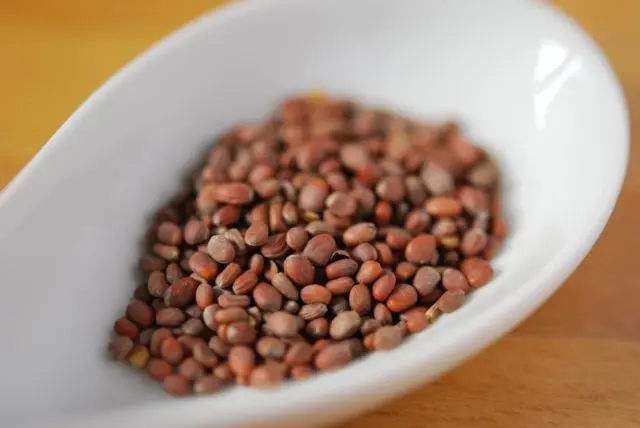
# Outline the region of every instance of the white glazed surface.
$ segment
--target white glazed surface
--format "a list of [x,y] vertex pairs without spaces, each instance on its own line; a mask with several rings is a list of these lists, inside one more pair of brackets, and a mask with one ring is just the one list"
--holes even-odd
[[[538,307],[576,267],[595,242],[613,208],[625,174],[628,151],[627,111],[617,80],[597,47],[576,25],[544,3],[522,0],[449,1],[427,0],[256,0],[226,7],[191,24],[141,56],[94,94],[71,118],[0,196],[0,275],[3,291],[0,301],[0,393],[0,426],[120,427],[310,427],[348,418],[437,376],[498,338]],[[260,118],[284,95],[315,88],[390,107],[426,119],[459,118],[475,141],[496,156],[504,171],[506,208],[513,232],[495,265],[497,278],[471,297],[467,305],[392,351],[373,355],[339,371],[266,391],[235,388],[213,397],[173,399],[141,375],[109,360],[104,351],[114,319],[120,316],[136,284],[135,264],[149,216],[177,187],[178,180],[218,133],[235,123]]]

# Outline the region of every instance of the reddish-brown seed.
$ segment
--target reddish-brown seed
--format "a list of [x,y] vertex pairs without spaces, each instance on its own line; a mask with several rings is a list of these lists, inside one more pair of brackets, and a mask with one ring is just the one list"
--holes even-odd
[[429,325],[429,321],[425,314],[425,310],[424,307],[419,308],[415,307],[403,313],[401,317],[406,323],[407,330],[411,333],[417,333],[425,329]]
[[308,304],[303,306],[299,309],[298,316],[304,320],[314,320],[319,318],[325,315],[328,311],[327,305],[320,303],[316,303],[312,304]]
[[219,391],[222,387],[224,383],[222,379],[214,375],[207,375],[202,377],[201,377],[194,382],[193,389],[193,393],[200,395],[208,394],[212,394]]
[[442,273],[442,284],[446,290],[461,290],[466,292],[470,287],[468,282],[464,274],[460,271],[456,269],[452,268],[446,268]]
[[408,284],[402,283],[396,285],[395,289],[392,292],[387,299],[386,304],[390,311],[397,313],[405,311],[417,303],[418,295],[415,288]]
[[166,392],[174,396],[179,396],[188,395],[191,391],[191,384],[188,379],[183,376],[179,374],[170,374],[164,378],[163,382],[163,386]]
[[374,332],[383,325],[382,324],[381,322],[375,319],[369,318],[363,318],[362,323],[360,329],[360,333],[364,336],[366,336]]
[[257,284],[259,280],[257,275],[253,271],[249,270],[243,273],[237,277],[233,284],[232,288],[234,293],[238,295],[246,294],[250,293]]
[[150,294],[155,297],[162,297],[169,285],[167,281],[164,273],[160,271],[154,271],[150,273],[147,283],[147,287]]
[[268,259],[282,257],[288,250],[286,239],[286,233],[278,233],[280,234],[273,235],[269,238],[266,244],[261,247],[261,254]]
[[310,363],[312,359],[314,353],[313,348],[309,343],[305,342],[298,342],[291,345],[284,358],[284,362],[290,366]]
[[376,192],[378,196],[382,199],[394,204],[401,202],[404,198],[406,193],[403,181],[399,177],[395,176],[389,176],[382,179],[376,186]]
[[216,285],[221,288],[227,288],[231,286],[236,279],[242,272],[242,268],[239,264],[235,263],[230,263],[222,270],[215,280]]
[[374,307],[374,319],[378,321],[383,325],[390,324],[393,320],[393,316],[391,312],[384,303],[377,303]]
[[[329,328],[329,321],[325,318],[316,318],[309,321],[306,326],[305,331],[309,336],[316,338],[320,338],[324,337],[328,334]],[[324,306],[325,312],[326,314],[326,306]]]
[[407,262],[401,262],[396,265],[395,274],[398,280],[403,281],[407,281],[413,277],[417,273],[417,268],[414,264]]
[[385,241],[390,248],[394,250],[403,250],[408,244],[412,238],[412,235],[407,231],[399,227],[390,227],[383,230],[386,234]]
[[488,238],[487,244],[482,254],[483,257],[487,260],[492,260],[498,253],[502,247],[502,242],[497,237],[492,236]]
[[164,303],[169,307],[175,307],[182,308],[194,301],[196,290],[200,283],[192,277],[184,277],[173,283],[171,285],[165,292],[164,297]]
[[214,293],[212,288],[209,284],[205,283],[201,283],[196,290],[195,299],[196,303],[199,308],[204,309],[208,306],[212,304],[214,300]]
[[195,337],[200,336],[204,331],[205,327],[203,321],[197,318],[191,318],[186,321],[182,324],[181,329],[182,334]]
[[431,234],[439,238],[453,235],[457,232],[457,228],[456,224],[452,219],[448,218],[442,218],[437,221],[433,226],[431,230]]
[[154,312],[152,308],[146,303],[142,301],[138,300],[134,300],[127,306],[126,313],[127,318],[142,327],[149,327],[153,324],[154,318]]
[[360,283],[367,284],[371,284],[383,274],[383,269],[381,265],[377,261],[371,260],[366,260],[360,267],[356,276],[356,281]]
[[373,283],[371,290],[373,298],[381,303],[387,299],[394,289],[396,284],[396,277],[393,272],[389,270],[385,270],[381,276]]
[[283,266],[284,271],[292,281],[300,286],[311,284],[313,282],[315,274],[315,270],[310,260],[305,256],[296,254],[288,256],[285,260]]
[[333,344],[329,344],[318,352],[314,360],[314,364],[317,369],[325,371],[334,370],[344,366],[350,362],[353,357],[351,348],[347,342],[340,342]]
[[274,335],[282,337],[287,337],[295,335],[305,325],[301,318],[283,311],[271,313],[267,319],[266,326]]
[[508,228],[507,224],[506,219],[498,214],[499,215],[494,215],[492,223],[492,232],[495,237],[499,239],[503,239],[506,238]]
[[164,244],[157,243],[152,246],[153,252],[160,257],[169,262],[174,262],[179,260],[180,256],[180,249],[176,246],[172,246]]
[[109,344],[109,351],[116,360],[123,361],[127,359],[134,347],[134,343],[132,339],[128,337],[124,336],[116,336]]
[[167,267],[167,262],[161,258],[148,255],[142,255],[139,261],[139,267],[143,272],[148,273],[155,271],[162,271]]
[[204,323],[211,331],[215,331],[218,327],[218,323],[215,318],[218,310],[220,310],[220,306],[217,304],[212,304],[208,306],[203,310],[202,318]]
[[449,290],[445,291],[435,304],[438,309],[444,313],[452,312],[460,308],[464,303],[466,297],[464,290]]
[[192,381],[201,377],[204,375],[204,368],[202,364],[201,364],[192,357],[188,357],[182,361],[178,367],[178,371],[180,375],[189,380]]
[[280,359],[284,358],[286,350],[286,344],[281,340],[277,338],[267,336],[260,338],[256,344],[256,352],[262,357],[266,359],[280,360]]
[[421,297],[425,297],[432,293],[440,281],[442,275],[434,268],[429,266],[425,266],[418,269],[413,280],[413,285],[416,290]]
[[354,247],[360,244],[372,241],[375,237],[377,233],[377,228],[375,224],[363,222],[364,223],[358,223],[350,227],[344,231],[343,236],[343,241],[347,246]]
[[202,342],[195,345],[192,350],[192,354],[194,359],[198,362],[204,366],[209,368],[213,367],[218,364],[219,361],[214,352],[208,347],[206,343]]
[[228,359],[229,367],[234,374],[240,376],[249,376],[255,365],[255,355],[252,349],[246,346],[234,346],[229,350]]
[[[305,228],[306,232],[313,236],[320,234],[334,234],[336,229],[334,225],[326,221],[316,220],[312,220]],[[311,212],[306,212],[309,213]]]
[[139,329],[136,324],[129,320],[125,318],[119,318],[114,324],[113,328],[116,334],[128,337],[132,339],[136,339],[139,333]]
[[311,304],[316,303],[329,304],[331,300],[332,296],[331,291],[327,288],[323,286],[315,284],[311,284],[303,288],[300,293],[301,299],[305,304]]
[[244,321],[240,321],[229,324],[226,330],[226,340],[229,344],[234,345],[248,345],[254,343],[256,339],[257,335],[255,328],[248,322]]
[[462,210],[462,206],[460,202],[456,199],[452,197],[442,196],[439,196],[428,199],[425,204],[425,208],[428,214],[438,217],[454,217],[460,215]]
[[225,308],[230,307],[241,307],[245,308],[250,306],[251,300],[249,296],[245,295],[224,294],[218,297],[218,303],[220,306]]
[[378,253],[376,249],[372,244],[368,243],[363,243],[358,245],[351,251],[351,255],[354,259],[360,263],[362,263],[368,260],[378,260]]
[[407,231],[413,234],[421,233],[426,231],[430,224],[431,219],[429,215],[423,209],[417,208],[419,209],[415,209],[408,214],[405,220],[404,227]]
[[225,359],[228,357],[230,346],[219,337],[217,336],[212,336],[208,343],[209,348],[218,356]]
[[372,308],[372,298],[371,293],[369,289],[366,285],[362,284],[355,284],[351,289],[349,293],[349,304],[352,310],[362,316],[370,313]]
[[217,366],[213,370],[213,375],[221,379],[224,383],[228,383],[232,381],[234,377],[234,374],[230,368],[229,364],[225,362]]
[[430,163],[422,170],[421,177],[425,186],[430,193],[437,196],[448,194],[454,190],[454,178],[450,172],[435,163]]
[[148,362],[146,368],[147,375],[153,380],[162,381],[171,374],[173,370],[171,365],[165,361],[161,359],[155,358],[151,358]]
[[192,246],[199,244],[205,241],[209,238],[209,229],[203,221],[195,219],[191,219],[185,224],[183,233],[184,237],[184,241],[188,244]]
[[236,251],[234,245],[228,239],[221,235],[213,235],[210,239],[207,245],[207,250],[209,254],[216,262],[220,263],[227,264],[232,262],[236,256]]
[[256,247],[264,245],[268,241],[269,235],[269,231],[268,226],[264,223],[254,222],[247,229],[244,236],[244,239],[247,245],[251,246]]
[[214,316],[217,323],[223,324],[227,324],[239,321],[246,321],[249,319],[249,315],[247,311],[243,308],[239,307],[232,307],[228,308],[221,308],[216,311]]
[[471,257],[462,261],[459,268],[466,277],[469,284],[472,288],[479,288],[487,284],[493,276],[493,269],[487,261],[476,257]]
[[278,272],[273,276],[272,281],[272,285],[283,295],[289,299],[294,300],[298,300],[299,293],[292,281],[288,278],[286,274],[282,272]]
[[331,321],[329,334],[335,340],[341,340],[349,338],[358,332],[361,324],[361,317],[356,311],[346,311],[339,314]]
[[300,380],[305,379],[311,377],[314,373],[313,367],[307,364],[303,365],[297,365],[292,367],[290,371],[291,377],[296,380]]
[[345,259],[338,260],[329,264],[325,268],[325,274],[328,280],[339,278],[345,276],[353,276],[357,272],[358,268],[358,263],[351,259],[347,258]]
[[301,209],[307,211],[319,212],[323,209],[326,197],[329,193],[329,187],[323,179],[317,179],[312,180],[302,187],[298,199],[298,204]]
[[280,310],[282,306],[283,302],[282,294],[272,285],[265,283],[259,283],[253,290],[252,296],[255,303],[259,308],[265,311],[272,312]]
[[165,339],[173,337],[173,336],[170,330],[166,328],[157,328],[151,336],[151,340],[149,346],[150,351],[152,356],[161,356],[161,346]]
[[485,231],[481,229],[477,228],[473,228],[466,231],[464,235],[460,244],[460,252],[465,256],[475,256],[479,254],[484,250],[486,246],[488,241],[488,237]]
[[148,285],[142,284],[135,288],[133,296],[135,299],[140,300],[146,303],[150,303],[154,300],[148,289]]
[[159,225],[156,234],[158,241],[164,244],[171,245],[179,245],[182,240],[182,231],[180,227],[176,224],[172,222],[165,221]]
[[156,314],[155,320],[158,325],[168,327],[177,327],[181,325],[186,319],[186,315],[181,309],[177,308],[169,307],[171,308],[164,308],[158,311]]
[[213,189],[212,196],[215,201],[219,203],[238,205],[245,205],[251,203],[254,197],[254,192],[252,188],[246,184],[229,182],[230,183],[217,183]]
[[249,377],[249,384],[252,386],[261,388],[267,387],[271,387],[279,383],[284,379],[284,375],[280,369],[277,366],[269,364],[264,364],[254,368]]
[[332,254],[336,251],[337,247],[335,239],[330,234],[318,234],[309,240],[302,253],[306,257],[316,266],[326,266],[329,261]]
[[355,198],[351,195],[347,193],[343,192],[335,192],[330,195],[326,198],[325,204],[329,212],[337,216],[342,217],[349,217],[353,216],[356,212],[357,208],[357,203]]
[[302,251],[306,246],[309,239],[308,233],[306,232],[304,228],[300,226],[296,226],[288,230],[286,234],[286,245],[293,249],[295,251]]
[[191,270],[206,281],[213,280],[216,276],[218,272],[218,266],[216,262],[207,254],[203,252],[198,251],[193,254],[188,260],[188,265]]
[[328,291],[334,296],[341,295],[349,293],[353,286],[355,282],[351,277],[345,277],[337,278],[326,282],[325,286]]
[[373,334],[373,349],[378,350],[387,350],[392,349],[398,346],[401,342],[403,338],[402,331],[398,328],[394,326],[383,326],[376,330]]
[[407,261],[418,264],[428,264],[432,259],[436,249],[436,240],[434,236],[426,234],[421,234],[411,240],[407,245],[405,251],[405,256]]
[[464,186],[458,190],[458,197],[464,210],[472,214],[489,211],[490,205],[490,199],[488,194],[484,190],[468,186]]
[[374,211],[375,221],[377,225],[382,226],[389,224],[393,216],[393,207],[389,202],[385,201],[381,201],[376,204]]
[[184,351],[181,345],[175,338],[171,337],[166,337],[162,342],[160,346],[160,354],[165,361],[172,364],[176,364],[180,362],[184,357]]
[[239,221],[242,215],[242,211],[239,206],[233,205],[224,205],[217,209],[214,213],[212,217],[212,221],[215,226],[229,226],[234,224]]
[[374,245],[378,255],[377,260],[383,265],[392,265],[395,261],[395,257],[393,253],[391,248],[386,243],[382,242],[375,242]]

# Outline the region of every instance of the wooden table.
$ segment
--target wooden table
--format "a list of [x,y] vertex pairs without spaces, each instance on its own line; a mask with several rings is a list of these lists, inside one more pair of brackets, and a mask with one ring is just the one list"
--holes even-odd
[[[640,426],[640,284],[640,264],[632,242],[640,242],[640,151],[632,150],[630,169],[621,199],[604,234],[588,258],[566,284],[537,314],[485,352],[437,381],[344,426],[368,428],[396,426],[405,428],[502,427],[576,427],[619,428]],[[221,2],[214,0],[190,0],[182,3],[171,0],[19,0],[0,0],[0,187],[6,184],[38,150],[58,127],[89,94],[118,68],[157,39],[187,20]],[[622,80],[631,109],[632,134],[640,130],[640,0],[558,0],[557,4],[586,27],[605,50]],[[638,149],[640,140],[634,139],[633,146]]]

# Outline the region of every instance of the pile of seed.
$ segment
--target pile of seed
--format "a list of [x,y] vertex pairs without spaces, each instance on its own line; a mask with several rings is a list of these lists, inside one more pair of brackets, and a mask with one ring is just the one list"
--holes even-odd
[[114,327],[116,335],[108,347],[115,358],[147,372],[149,377],[162,382],[166,391],[174,395],[213,393],[226,384],[269,386],[288,378],[303,379],[316,372],[336,369],[369,352],[397,347],[407,335],[423,330],[440,315],[460,308],[468,291],[486,285],[494,273],[488,261],[499,250],[507,229],[499,208],[497,166],[482,150],[470,144],[455,124],[429,125],[342,100],[306,97],[284,100],[270,120],[238,127],[221,137],[190,184],[155,215],[148,254],[143,255],[139,265],[146,278]]

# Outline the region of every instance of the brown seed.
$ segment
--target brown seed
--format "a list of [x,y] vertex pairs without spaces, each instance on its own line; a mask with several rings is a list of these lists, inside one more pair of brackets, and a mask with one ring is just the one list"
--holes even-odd
[[224,205],[216,210],[212,217],[212,221],[215,226],[230,226],[238,222],[242,215],[242,210],[238,206],[234,205]]
[[329,261],[331,256],[337,248],[335,239],[330,234],[319,234],[310,239],[304,248],[302,254],[310,260],[315,266],[325,266]]
[[221,235],[213,235],[210,239],[207,245],[207,250],[209,254],[216,262],[220,263],[227,264],[232,262],[236,256],[236,251],[234,245],[228,239]]
[[363,243],[358,245],[351,251],[351,255],[357,262],[362,263],[368,260],[378,260],[378,253],[376,249],[372,244],[368,243]]
[[476,165],[475,167],[471,169],[467,175],[467,179],[472,185],[487,189],[493,188],[497,182],[498,176],[497,166],[491,161],[486,161]]
[[396,276],[389,270],[385,270],[381,276],[374,282],[371,289],[372,295],[374,299],[380,302],[384,301],[387,299],[394,289],[396,284]]
[[251,203],[254,197],[254,190],[249,186],[242,183],[228,183],[217,183],[213,189],[212,196],[215,202],[236,205],[245,205]]
[[460,245],[460,251],[463,255],[468,257],[477,255],[481,253],[485,248],[488,241],[488,237],[485,231],[481,229],[477,228],[472,228],[465,232],[463,236],[462,241]]
[[362,323],[360,329],[360,333],[364,336],[370,335],[372,333],[382,326],[381,322],[375,319],[369,318],[363,318]]
[[194,348],[199,344],[206,344],[203,338],[184,335],[181,335],[176,339],[184,349],[185,355],[191,354]]
[[[329,328],[329,321],[325,318],[318,317],[309,321],[306,326],[305,331],[309,336],[316,338],[320,338],[324,337],[328,334]],[[326,312],[326,305],[325,308],[325,314]]]
[[196,305],[191,305],[184,310],[186,314],[190,317],[195,318],[201,318],[204,310]]
[[270,337],[261,337],[256,344],[256,352],[262,357],[266,359],[270,359],[279,360],[284,358],[286,350],[286,346],[284,342],[278,338]]
[[171,285],[165,292],[164,299],[165,304],[169,307],[175,307],[182,308],[190,304],[194,300],[197,287],[199,286],[199,282],[191,277],[184,277],[173,283]]
[[154,318],[154,312],[152,308],[146,303],[142,301],[138,300],[134,300],[127,306],[126,313],[127,318],[140,326],[145,327],[149,327],[153,324]]
[[482,256],[487,260],[492,260],[498,253],[502,247],[502,241],[492,236],[488,238],[487,244],[483,252]]
[[167,307],[167,305],[165,304],[163,299],[156,298],[151,301],[151,306],[155,312],[157,312]]
[[404,184],[400,178],[396,176],[389,176],[382,179],[376,186],[376,192],[378,196],[382,199],[387,201],[391,203],[397,203],[401,202],[404,198],[406,194]]
[[270,237],[265,245],[263,245],[261,249],[261,253],[264,257],[269,258],[277,258],[282,256],[287,253],[288,248],[286,240],[286,233],[280,233]]
[[383,326],[376,330],[373,334],[373,348],[376,350],[387,350],[392,349],[398,346],[401,342],[403,338],[402,331],[394,326]]
[[227,288],[231,286],[236,279],[242,272],[242,268],[239,264],[235,263],[229,263],[220,273],[215,280],[216,285],[221,288]]
[[303,306],[299,309],[298,316],[304,320],[314,320],[321,317],[325,315],[328,311],[327,305],[320,303],[315,303],[309,304]]
[[234,375],[230,368],[229,364],[225,362],[217,366],[213,370],[213,374],[220,379],[225,383],[228,383],[234,380]]
[[396,265],[395,274],[398,280],[403,281],[407,281],[413,277],[417,273],[417,268],[414,264],[407,262],[401,262]]
[[325,221],[315,220],[309,223],[305,228],[306,232],[313,236],[320,234],[335,234],[335,227],[330,223]]
[[193,393],[200,395],[208,394],[212,394],[219,391],[222,387],[224,383],[221,379],[214,375],[207,375],[202,377],[201,377],[194,382],[193,389]]
[[291,377],[296,380],[300,380],[308,378],[312,376],[314,372],[313,368],[307,364],[302,365],[297,365],[292,367],[290,371]]
[[153,252],[160,257],[169,262],[174,262],[179,260],[180,256],[180,251],[178,247],[158,243],[153,245],[152,248]]
[[406,230],[412,234],[416,234],[421,233],[426,231],[430,224],[431,219],[429,215],[422,209],[415,209],[408,214],[405,220],[404,227]]
[[246,295],[240,295],[224,294],[218,297],[218,304],[222,307],[226,308],[231,307],[241,307],[245,308],[250,306],[252,300]]
[[234,346],[229,350],[228,359],[229,367],[233,373],[239,376],[249,376],[255,365],[255,355],[252,349],[246,346]]
[[244,294],[250,293],[257,284],[259,280],[256,274],[252,271],[248,270],[236,278],[233,284],[232,288],[234,293],[239,295]]
[[346,311],[337,315],[332,321],[330,325],[330,336],[335,340],[341,340],[349,338],[358,332],[361,324],[361,319],[359,314],[354,311]]
[[389,202],[385,201],[381,201],[376,204],[374,211],[375,219],[376,224],[381,226],[389,224],[393,216],[393,207]]
[[442,218],[437,221],[434,225],[431,230],[431,234],[436,237],[440,238],[453,235],[457,232],[457,228],[456,224],[452,219],[446,218]]
[[256,387],[271,387],[281,382],[284,378],[282,371],[276,366],[268,364],[266,364],[255,367],[251,373],[249,379],[249,385]]
[[215,331],[218,327],[218,323],[216,320],[216,313],[220,310],[220,306],[217,304],[213,304],[206,307],[203,311],[202,318],[204,323],[211,331]]
[[356,212],[357,208],[357,203],[354,197],[348,193],[342,192],[335,192],[330,195],[326,198],[325,204],[329,212],[337,216],[342,217],[349,217],[353,216]]
[[434,268],[429,266],[425,266],[420,268],[416,273],[413,281],[413,285],[419,295],[423,298],[429,295],[436,287],[440,281],[442,275]]
[[188,244],[192,246],[199,244],[205,241],[209,238],[209,229],[203,221],[195,219],[191,219],[185,224],[183,233],[184,237],[184,241]]
[[435,163],[430,163],[422,170],[421,177],[425,186],[430,193],[437,196],[444,195],[451,193],[454,189],[454,179],[451,173]]
[[323,209],[325,200],[329,193],[329,187],[325,181],[321,179],[313,179],[301,188],[298,200],[298,204],[301,209],[306,211],[319,212]]
[[371,293],[366,285],[362,284],[355,284],[351,289],[349,293],[349,304],[352,310],[363,316],[370,313],[372,308],[372,300]]
[[505,239],[507,234],[507,223],[505,218],[499,215],[493,216],[492,228],[492,232],[495,237],[499,239]]
[[282,216],[284,220],[288,225],[292,226],[297,224],[299,220],[299,216],[298,211],[295,205],[292,202],[288,201],[283,205],[282,212]]
[[347,342],[338,342],[340,343],[330,344],[319,351],[315,357],[314,362],[315,367],[319,370],[325,371],[334,370],[344,366],[350,362],[353,357],[351,348]]
[[445,313],[452,312],[460,308],[463,304],[465,300],[465,292],[462,290],[456,289],[458,290],[449,290],[445,291],[435,304],[439,310]]
[[325,268],[325,274],[328,280],[330,280],[345,276],[353,276],[357,272],[358,268],[358,264],[352,259],[348,258],[346,259],[338,260],[329,264]]
[[267,328],[277,336],[286,337],[295,335],[304,325],[303,319],[283,311],[278,311],[269,315],[266,322]]
[[438,217],[454,217],[460,215],[462,210],[462,207],[460,203],[457,199],[450,197],[442,196],[439,196],[428,199],[425,205],[425,208],[428,214]]
[[285,260],[283,265],[284,271],[292,281],[300,286],[311,284],[313,282],[315,274],[315,270],[310,260],[306,257],[302,255],[290,255]]
[[264,245],[268,241],[269,235],[269,231],[268,227],[265,223],[253,222],[245,232],[244,239],[247,245],[251,246],[256,247]]
[[309,236],[303,227],[298,226],[292,228],[287,231],[286,236],[286,244],[295,251],[302,251],[309,240]]
[[204,309],[208,306],[212,304],[214,300],[214,293],[212,288],[209,284],[205,283],[201,283],[196,290],[195,299],[196,303],[199,308]]
[[147,374],[152,380],[162,381],[171,374],[173,370],[171,365],[165,361],[161,359],[155,358],[151,358],[147,364],[146,369]]
[[372,190],[366,187],[360,186],[356,186],[354,183],[354,187],[351,193],[356,200],[358,204],[358,210],[357,214],[362,215],[367,215],[371,213],[374,209],[376,203],[376,199],[375,195]]
[[397,227],[386,228],[386,236],[385,241],[389,247],[393,250],[401,250],[405,249],[412,238],[412,236],[409,232],[404,229]]
[[442,284],[446,290],[461,290],[466,292],[470,287],[468,282],[464,274],[458,270],[452,268],[448,268],[443,271],[442,276]]
[[180,227],[176,224],[172,222],[165,221],[159,225],[156,234],[158,241],[164,244],[171,245],[179,245],[182,241],[182,231]]
[[140,284],[134,291],[134,298],[138,300],[140,300],[146,303],[150,303],[154,300],[152,295],[150,293],[146,284]]
[[150,273],[147,283],[147,287],[150,294],[155,297],[163,297],[164,293],[169,286],[165,277],[164,273],[160,271],[154,271]]
[[192,354],[194,359],[198,362],[204,366],[209,368],[213,367],[217,365],[219,361],[214,352],[204,343],[199,343],[193,347]]
[[377,229],[374,223],[357,223],[344,231],[343,236],[343,240],[346,245],[351,247],[355,247],[359,244],[368,242],[372,241],[375,237],[377,233]]
[[381,265],[376,261],[372,260],[367,260],[361,265],[359,270],[356,276],[356,281],[360,283],[366,284],[370,284],[372,283],[383,274],[383,269]]
[[272,280],[272,285],[283,295],[289,299],[293,300],[297,300],[299,295],[298,291],[292,281],[287,277],[285,273],[281,272],[275,274]]
[[[166,280],[170,283],[174,282],[181,278],[185,276],[180,265],[176,263],[170,263],[167,267],[165,272],[166,276]],[[183,254],[183,259],[180,263],[186,262],[188,268],[188,261],[192,254],[187,255],[187,250]]]
[[254,343],[256,339],[256,331],[254,327],[248,322],[244,321],[230,323],[226,331],[226,340],[229,344],[234,345],[248,345]]
[[236,307],[231,307],[229,308],[221,308],[216,311],[214,316],[217,323],[223,324],[227,324],[239,321],[246,321],[249,319],[249,315],[244,308]]
[[329,304],[332,298],[332,294],[330,290],[320,285],[315,284],[311,284],[301,289],[300,294],[301,300],[306,304],[320,303],[325,304]]
[[405,256],[407,261],[418,264],[426,264],[430,262],[434,255],[436,247],[436,240],[434,236],[426,234],[421,234],[411,240],[407,245],[405,251]]
[[164,378],[163,382],[163,386],[166,392],[174,396],[181,396],[189,394],[191,391],[191,385],[188,379],[183,376],[179,374],[170,374]]
[[171,307],[172,308],[164,308],[157,312],[155,319],[157,324],[161,326],[172,327],[178,327],[186,320],[186,316],[184,312],[180,309]]
[[458,190],[458,197],[462,206],[468,213],[475,214],[489,211],[490,203],[489,195],[485,191],[469,186],[464,186]]
[[192,381],[201,377],[204,375],[204,367],[197,361],[193,357],[188,357],[179,364],[178,370],[179,374],[185,378]]
[[171,337],[166,337],[162,342],[160,346],[160,354],[165,361],[172,364],[178,364],[184,357],[184,350],[182,346],[175,338]]
[[161,258],[156,257],[148,255],[143,255],[139,261],[139,266],[142,271],[146,273],[150,273],[154,271],[162,271],[167,267],[167,262]]
[[354,284],[354,280],[352,278],[344,276],[346,277],[337,278],[326,282],[325,286],[328,291],[333,295],[341,295],[349,293],[352,288]]
[[464,259],[460,265],[460,269],[466,277],[469,284],[472,288],[479,288],[487,284],[493,276],[493,269],[488,262],[482,259],[474,257]]
[[424,308],[415,307],[407,311],[402,314],[402,318],[406,322],[406,326],[407,330],[411,333],[417,333],[423,330],[428,326],[429,322],[428,318],[426,317]]
[[142,330],[139,334],[138,343],[140,344],[148,347],[150,345],[152,336],[155,331],[155,328],[149,328]]
[[282,306],[283,302],[282,296],[276,288],[269,284],[265,283],[259,283],[253,290],[253,299],[256,305],[261,309],[265,311],[272,312],[280,310]]
[[287,230],[287,226],[283,218],[282,213],[282,203],[273,201],[269,207],[269,227],[272,232],[283,232]]
[[[407,196],[409,200],[413,206],[419,206],[423,204],[427,197],[427,193],[425,187],[422,182],[421,179],[416,176],[409,176],[405,178],[405,186],[407,190]],[[421,159],[419,163],[422,163]]]
[[314,351],[312,347],[309,343],[305,342],[298,342],[291,345],[284,358],[285,363],[291,366],[295,365],[306,364],[310,363],[312,359]]
[[119,318],[114,324],[114,329],[115,333],[121,336],[125,336],[133,339],[137,338],[139,333],[139,329],[136,324],[129,320],[125,318]]
[[173,337],[173,336],[170,330],[166,328],[158,328],[153,332],[149,346],[150,351],[151,355],[156,356],[161,356],[161,346],[165,339]]
[[110,342],[109,347],[109,351],[113,356],[116,360],[123,361],[127,359],[134,347],[134,344],[131,338],[123,336],[117,336]]
[[416,304],[418,299],[418,295],[415,288],[408,284],[402,283],[396,285],[396,287],[388,298],[386,304],[389,310],[396,313],[405,311]]
[[230,346],[219,337],[217,336],[212,336],[208,343],[209,348],[218,356],[225,359],[228,357]]

